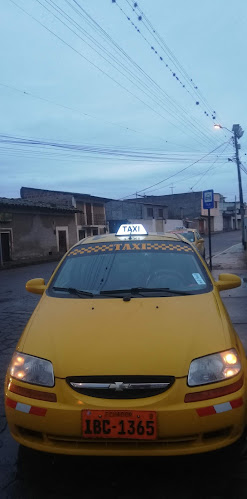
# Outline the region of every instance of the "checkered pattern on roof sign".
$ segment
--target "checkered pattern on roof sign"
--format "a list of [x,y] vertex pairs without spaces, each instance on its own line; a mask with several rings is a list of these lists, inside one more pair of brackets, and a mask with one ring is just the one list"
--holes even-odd
[[145,242],[135,242],[131,241],[129,242],[115,242],[91,244],[82,244],[72,249],[68,255],[68,257],[73,257],[85,255],[89,255],[109,253],[126,252],[142,251],[161,252],[172,252],[189,253],[194,251],[190,246],[185,243],[181,242],[167,242],[169,241],[162,242],[158,241],[158,242],[153,241]]

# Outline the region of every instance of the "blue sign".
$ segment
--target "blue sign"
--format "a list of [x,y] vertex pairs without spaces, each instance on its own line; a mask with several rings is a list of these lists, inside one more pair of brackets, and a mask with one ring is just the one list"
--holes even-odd
[[214,191],[212,190],[205,190],[207,191],[203,191],[203,209],[213,209],[214,207]]

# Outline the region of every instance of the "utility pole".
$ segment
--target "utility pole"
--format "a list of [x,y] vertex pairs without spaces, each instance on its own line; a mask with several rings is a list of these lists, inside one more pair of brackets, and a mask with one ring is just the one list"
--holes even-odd
[[209,246],[209,267],[212,272],[212,258],[211,241],[211,218],[210,209],[208,209],[208,230]]
[[235,225],[234,229],[237,230],[237,209],[236,194],[235,196]]
[[240,139],[244,133],[240,125],[238,124],[234,124],[232,128],[232,130],[234,134],[234,142],[236,154],[236,160],[238,176],[239,191],[240,209],[241,219],[242,241],[243,248],[246,249],[245,235],[244,228],[244,204],[243,200],[242,183],[240,165],[239,152],[240,146],[238,143],[238,139]]
[[0,232],[0,268],[3,264],[3,260],[2,249],[1,234]]

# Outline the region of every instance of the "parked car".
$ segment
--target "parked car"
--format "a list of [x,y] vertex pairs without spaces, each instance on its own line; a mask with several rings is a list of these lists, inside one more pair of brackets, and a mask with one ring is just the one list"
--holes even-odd
[[244,350],[220,298],[220,291],[240,286],[240,277],[230,274],[223,274],[215,281],[205,263],[189,242],[175,234],[148,235],[141,225],[124,225],[114,234],[86,238],[71,248],[59,264],[47,285],[41,277],[27,282],[26,289],[42,296],[18,343],[6,375],[5,392],[6,416],[12,436],[22,445],[45,452],[80,455],[147,456],[181,455],[205,452],[228,446],[242,437],[246,423],[246,358]]
[[183,228],[173,231],[175,233],[180,234],[193,244],[205,260],[205,242],[203,238],[200,234],[196,229],[184,228]]

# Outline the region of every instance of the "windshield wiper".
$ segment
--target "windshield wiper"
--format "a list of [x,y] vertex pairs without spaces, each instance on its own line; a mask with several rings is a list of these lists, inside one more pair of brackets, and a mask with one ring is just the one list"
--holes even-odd
[[59,287],[53,286],[53,288],[52,289],[56,291],[62,291],[70,293],[68,294],[73,294],[82,297],[92,297],[96,296],[92,293],[87,291],[81,290],[71,287]]
[[183,295],[190,295],[195,294],[186,291],[178,290],[174,290],[170,288],[162,287],[153,288],[139,287],[134,287],[132,288],[122,289],[104,290],[99,293],[102,295],[107,295],[120,294],[125,293],[134,295],[135,294],[140,294],[143,292],[165,292],[170,294]]
[[181,290],[176,290],[166,287],[162,288],[163,287],[159,288],[142,288],[142,291],[162,292],[166,292],[170,294],[183,295],[193,295],[194,293],[189,292]]

